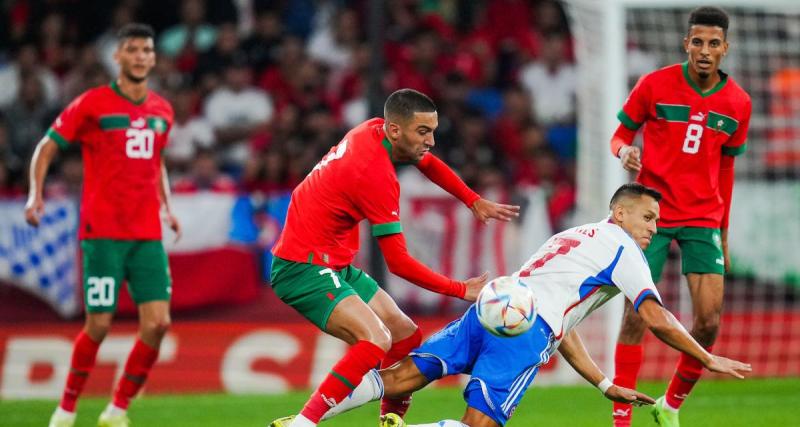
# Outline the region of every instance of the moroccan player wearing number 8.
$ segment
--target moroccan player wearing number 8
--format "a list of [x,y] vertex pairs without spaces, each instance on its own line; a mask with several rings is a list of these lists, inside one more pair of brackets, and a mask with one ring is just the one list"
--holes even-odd
[[125,280],[139,311],[139,335],[129,356],[111,402],[100,416],[98,425],[102,427],[127,427],[129,423],[126,413],[129,403],[141,388],[158,356],[161,341],[170,324],[169,307],[171,284],[166,254],[161,241],[160,206],[164,205],[169,227],[180,237],[179,222],[170,212],[167,176],[161,153],[166,144],[173,121],[173,110],[168,102],[147,88],[147,76],[155,64],[154,33],[148,25],[130,24],[121,27],[114,57],[120,68],[119,76],[111,84],[91,89],[76,98],[58,117],[36,148],[31,162],[30,191],[25,210],[26,221],[37,227],[44,205],[42,193],[47,169],[59,148],[80,144],[83,156],[84,182],[80,214],[79,237],[82,249],[86,323],[74,343],[70,369],[61,402],[51,418],[49,427],[71,427],[74,423],[77,400],[94,365],[98,349],[110,328],[120,288]]
[[[723,10],[713,7],[701,7],[691,13],[683,46],[689,58],[686,62],[669,66],[641,77],[618,115],[621,123],[611,141],[612,152],[619,157],[625,169],[639,172],[636,181],[659,190],[664,196],[658,232],[645,252],[654,282],[658,283],[672,240],[677,240],[681,251],[682,273],[686,275],[693,306],[692,336],[710,351],[718,331],[723,299],[723,276],[730,264],[727,248],[728,222],[734,176],[734,157],[744,152],[751,111],[750,97],[731,77],[719,70],[720,63],[728,51],[727,31],[729,18]],[[633,389],[643,358],[641,343],[645,326],[630,304],[627,304],[615,354],[615,382]],[[700,377],[702,369],[701,362],[683,353],[665,394],[652,409],[661,427],[679,427],[678,410]],[[613,412],[614,426],[629,427],[631,420],[631,406],[616,403]],[[642,152],[631,144],[637,131],[644,124],[644,143]]]
[[[611,214],[606,220],[569,229],[550,238],[513,276],[530,288],[537,300],[537,318],[529,331],[514,337],[496,337],[479,324],[475,304],[460,318],[432,336],[398,364],[378,372],[370,371],[350,397],[325,415],[325,419],[380,397],[401,395],[418,390],[434,380],[447,375],[465,373],[472,374],[463,394],[468,407],[460,421],[448,420],[408,427],[494,427],[505,425],[541,366],[547,362],[556,348],[573,368],[611,400],[639,404],[653,404],[654,400],[639,392],[613,384],[592,361],[574,328],[596,309],[621,292],[640,314],[651,331],[663,342],[700,360],[707,369],[741,378],[741,373],[750,371],[750,365],[710,354],[701,347],[662,305],[641,250],[649,245],[655,233],[661,195],[656,191],[637,183],[622,185],[614,194],[610,203]],[[401,427],[406,424],[400,417],[388,413],[382,420],[382,427]]]
[[[377,365],[388,367],[404,357],[421,342],[421,332],[369,275],[350,265],[358,248],[358,223],[367,218],[391,272],[415,284],[438,293],[474,301],[488,277],[488,273],[460,282],[435,273],[408,254],[400,223],[399,188],[395,168],[398,163],[412,163],[432,181],[462,201],[479,221],[494,219],[507,221],[518,215],[519,206],[502,205],[484,199],[470,189],[440,160],[428,151],[434,146],[433,133],[439,123],[434,101],[418,91],[403,89],[390,94],[384,105],[384,118],[370,119],[351,130],[313,169],[298,187],[293,191],[285,226],[275,247],[271,283],[275,294],[322,330],[352,345],[312,395],[298,416],[278,419],[270,423],[274,427],[304,427],[316,425],[327,410],[341,402],[360,382],[364,374]],[[410,404],[409,396],[395,396],[382,402],[382,413],[404,413]]]

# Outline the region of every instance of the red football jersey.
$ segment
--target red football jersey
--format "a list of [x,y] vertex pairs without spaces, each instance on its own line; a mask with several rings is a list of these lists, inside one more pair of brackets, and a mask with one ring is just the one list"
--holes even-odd
[[346,134],[342,141],[332,148],[293,191],[284,228],[278,241],[272,251],[275,256],[292,261],[329,266],[339,269],[349,265],[358,249],[357,223],[366,218],[371,224],[373,236],[383,236],[402,232],[399,216],[399,201],[400,187],[391,157],[392,146],[385,137],[383,118],[373,118],[359,125]]
[[63,148],[72,143],[79,143],[82,149],[84,180],[80,216],[79,239],[161,240],[160,201],[158,188],[161,169],[161,153],[167,142],[167,136],[173,122],[173,110],[171,104],[150,90],[144,100],[136,102],[127,98],[119,89],[115,81],[108,85],[90,89],[71,102],[55,121],[46,134]]
[[715,88],[704,93],[688,76],[688,62],[665,67],[642,77],[633,89],[618,116],[624,127],[636,130],[644,123],[644,143],[642,151],[642,168],[636,179],[641,184],[655,188],[662,193],[659,227],[689,226],[719,228],[725,208],[719,189],[719,175],[721,155],[735,156],[746,151],[746,137],[750,119],[751,103],[749,95],[730,77],[721,72],[722,79]]

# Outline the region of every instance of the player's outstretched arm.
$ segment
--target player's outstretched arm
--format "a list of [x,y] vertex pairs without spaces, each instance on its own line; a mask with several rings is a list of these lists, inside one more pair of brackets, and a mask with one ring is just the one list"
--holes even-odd
[[559,347],[559,351],[568,363],[585,379],[593,385],[601,389],[605,397],[613,401],[625,403],[631,403],[635,405],[651,404],[655,403],[654,399],[647,395],[634,390],[618,386],[611,383],[590,357],[577,332],[578,331],[572,330],[564,337]]
[[638,312],[648,327],[657,338],[674,348],[687,354],[697,359],[709,370],[713,372],[724,373],[740,379],[744,378],[743,373],[752,372],[751,364],[745,363],[715,355],[708,352],[698,343],[694,339],[677,320],[672,314],[653,299],[647,299],[639,305]]
[[428,152],[416,166],[427,178],[458,199],[471,209],[475,218],[485,223],[490,219],[494,219],[502,221],[509,221],[519,215],[519,206],[496,203],[482,198],[470,188],[440,159]]
[[58,144],[46,135],[37,145],[33,154],[30,167],[30,178],[29,193],[25,208],[25,217],[27,222],[31,225],[35,227],[39,225],[39,219],[44,209],[43,193],[44,181],[49,167],[58,150]]
[[441,294],[458,297],[473,302],[481,289],[488,279],[488,272],[464,282],[455,281],[435,272],[414,258],[408,253],[405,240],[401,233],[378,237],[378,243],[390,272],[421,287]]

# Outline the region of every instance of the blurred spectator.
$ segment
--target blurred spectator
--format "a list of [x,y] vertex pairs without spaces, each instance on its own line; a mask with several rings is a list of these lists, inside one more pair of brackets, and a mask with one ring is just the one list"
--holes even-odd
[[121,27],[134,21],[134,11],[130,5],[126,2],[122,2],[114,8],[111,17],[111,24],[95,41],[95,46],[100,60],[105,67],[109,75],[117,75],[119,71],[118,66],[113,57],[114,51],[116,50],[118,43],[117,33]]
[[58,80],[52,71],[40,65],[37,48],[35,44],[27,42],[19,46],[16,52],[15,59],[11,64],[0,70],[0,109],[7,107],[13,102],[19,93],[22,77],[24,75],[37,75],[44,86],[43,93],[45,103],[49,105],[54,105],[59,99],[59,89]]
[[294,179],[290,176],[288,156],[282,150],[275,148],[271,148],[260,153],[260,155],[249,158],[245,166],[242,178],[242,183],[243,189],[249,192],[259,192],[268,197],[273,195],[282,194],[293,189],[299,182]]
[[538,3],[535,13],[535,28],[542,34],[548,34],[555,33],[566,34],[569,32],[568,21],[566,14],[559,2],[554,0],[543,0]]
[[24,195],[24,193],[20,187],[13,182],[13,178],[11,172],[7,166],[5,158],[0,154],[0,198],[4,198],[19,197]]
[[10,148],[13,155],[24,162],[30,158],[36,145],[45,133],[51,123],[55,118],[58,112],[49,106],[44,96],[44,86],[38,73],[27,73],[20,76],[20,83],[18,96],[4,112],[9,126],[9,136]]
[[176,58],[177,68],[184,72],[191,72],[196,65],[197,55],[210,49],[216,41],[217,33],[215,28],[205,22],[205,3],[201,0],[183,0],[181,4],[181,22],[167,29],[161,34],[158,44],[159,52],[166,56]]
[[351,63],[354,51],[360,40],[360,32],[359,17],[353,9],[342,9],[337,11],[331,20],[324,26],[315,30],[308,43],[307,50],[309,57],[320,62],[334,72],[338,72],[344,69]]
[[495,124],[494,134],[496,139],[495,142],[508,159],[520,159],[523,153],[523,131],[529,126],[532,121],[531,102],[530,98],[526,91],[519,85],[514,85],[507,88],[503,94],[503,109]]
[[411,88],[424,93],[434,98],[438,98],[439,93],[437,89],[441,87],[444,81],[447,70],[447,59],[442,50],[442,41],[438,33],[431,29],[422,29],[415,35],[413,43],[399,52],[397,58],[386,58],[389,63],[393,63],[392,72],[394,83],[389,90],[395,90],[401,88]]
[[194,69],[195,81],[200,82],[209,78],[218,80],[222,73],[224,67],[233,60],[234,55],[245,55],[243,51],[239,50],[239,40],[235,24],[231,23],[223,23],[218,28],[216,42],[212,48],[198,56],[196,69]]
[[45,16],[40,26],[39,34],[38,34],[42,65],[53,71],[58,75],[64,75],[68,70],[74,58],[75,48],[74,44],[69,44],[65,38],[66,32],[64,16],[60,13],[52,12]]
[[66,75],[63,80],[63,95],[61,104],[66,105],[82,93],[90,88],[109,83],[111,81],[111,77],[99,60],[97,50],[91,45],[87,45],[80,49],[80,53],[75,65]]
[[534,114],[538,122],[544,125],[565,122],[573,122],[575,118],[575,93],[577,82],[576,67],[568,62],[567,51],[567,36],[563,33],[551,33],[545,36],[540,58],[524,66],[520,75],[520,82],[529,92],[533,99]]
[[242,49],[247,53],[250,63],[254,68],[254,73],[259,74],[267,67],[277,63],[281,44],[283,37],[283,25],[277,11],[271,10],[267,10],[259,13],[256,20],[254,31],[249,37],[242,42]]
[[173,185],[173,191],[180,193],[191,193],[209,191],[213,192],[232,193],[236,192],[236,182],[230,177],[220,172],[214,153],[210,150],[203,149],[198,150],[192,162],[189,173],[185,176],[176,180]]
[[273,116],[273,107],[272,102],[268,94],[262,90],[251,85],[251,71],[247,65],[246,58],[236,55],[224,70],[224,84],[209,95],[204,106],[204,114],[215,130],[216,139],[223,148],[223,169],[238,172],[251,153],[249,140],[257,134],[266,132],[267,126]]
[[295,75],[306,59],[302,40],[296,37],[288,36],[283,39],[279,48],[278,63],[265,69],[258,79],[258,86],[267,91],[272,97],[275,103],[276,109],[280,110],[293,102],[293,89],[290,84],[290,79]]
[[195,114],[197,102],[196,93],[189,87],[182,87],[175,95],[171,101],[174,111],[174,122],[169,137],[169,142],[165,150],[165,157],[168,164],[168,170],[180,173],[187,172],[192,160],[199,151],[213,148],[215,140],[213,127],[205,117]]

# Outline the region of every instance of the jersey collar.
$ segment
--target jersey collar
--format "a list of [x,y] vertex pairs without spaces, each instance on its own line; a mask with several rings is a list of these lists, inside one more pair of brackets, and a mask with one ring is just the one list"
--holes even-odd
[[138,106],[145,102],[147,98],[147,95],[138,100],[134,100],[125,95],[121,90],[117,84],[116,80],[111,80],[110,86],[114,92],[128,101]]
[[718,69],[718,72],[721,78],[720,82],[711,89],[709,91],[703,92],[699,86],[692,80],[688,70],[689,62],[685,60],[682,65],[683,76],[690,87],[702,97],[707,97],[719,91],[726,85],[728,78],[727,74]]

